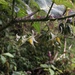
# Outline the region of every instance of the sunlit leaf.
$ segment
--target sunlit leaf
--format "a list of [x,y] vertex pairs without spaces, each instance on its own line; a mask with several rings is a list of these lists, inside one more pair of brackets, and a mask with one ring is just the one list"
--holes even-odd
[[63,73],[62,70],[61,70],[57,68],[57,70],[61,73]]
[[73,3],[72,5],[71,0],[55,0],[53,1],[57,4],[62,4],[66,6],[67,7],[73,8]]
[[26,11],[22,8],[20,6],[19,10],[20,9],[18,13],[17,14],[18,17],[22,17],[26,16]]
[[39,22],[35,22],[32,26],[35,28],[38,33],[40,33],[40,23]]
[[25,72],[21,71],[13,71],[13,74],[11,75],[26,75],[28,74],[24,71]]
[[6,62],[6,58],[2,55],[1,56],[1,62],[4,64]]
[[50,68],[49,69],[50,75],[54,75],[54,71]]
[[2,4],[7,5],[8,3],[4,0],[0,0],[0,4]]
[[46,64],[41,64],[40,66],[44,68],[48,68],[50,67]]
[[16,12],[17,11],[18,11],[17,14],[18,17],[22,17],[26,16],[26,6],[24,1],[20,0],[16,0],[17,6]]
[[30,0],[30,4],[31,8],[32,6],[38,9],[40,9],[40,8],[36,2],[34,1],[36,0]]
[[14,71],[12,75],[21,75],[21,73],[19,72]]
[[13,58],[14,56],[12,54],[8,53],[5,53],[2,55],[7,56]]
[[55,70],[57,68],[53,65],[50,66]]
[[2,20],[0,20],[0,25],[2,25]]

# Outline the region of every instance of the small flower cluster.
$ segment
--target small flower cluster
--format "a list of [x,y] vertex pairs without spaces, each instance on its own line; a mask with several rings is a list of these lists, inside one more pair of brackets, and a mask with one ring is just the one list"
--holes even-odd
[[16,34],[16,41],[19,41],[21,39],[22,44],[24,44],[27,40],[32,46],[36,47],[34,46],[34,42],[37,43],[38,43],[35,39],[34,31],[32,29],[32,35],[27,38],[27,35],[19,36],[20,35]]

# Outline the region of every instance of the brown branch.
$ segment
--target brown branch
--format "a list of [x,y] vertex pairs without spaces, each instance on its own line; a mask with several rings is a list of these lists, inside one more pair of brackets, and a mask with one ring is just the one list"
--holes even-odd
[[23,22],[31,22],[44,21],[48,21],[48,20],[52,21],[59,20],[63,20],[67,18],[70,18],[75,16],[75,14],[71,15],[59,18],[52,19],[48,17],[45,17],[37,19],[16,19],[15,18],[14,23]]
[[69,16],[58,18],[52,19],[48,17],[45,17],[37,19],[21,19],[23,18],[19,19],[21,18],[15,19],[11,21],[5,26],[1,28],[0,27],[0,32],[7,28],[11,26],[13,26],[13,24],[23,22],[37,22],[42,21],[46,21],[51,20],[49,21],[61,20],[68,18],[74,17],[75,15],[75,14]]
[[46,17],[48,17],[51,10],[53,6],[54,2],[52,2],[52,4],[48,12]]

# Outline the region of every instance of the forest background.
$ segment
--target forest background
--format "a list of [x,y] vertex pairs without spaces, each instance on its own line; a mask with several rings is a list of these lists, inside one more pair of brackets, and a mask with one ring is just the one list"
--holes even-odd
[[75,48],[75,0],[0,0],[0,75],[75,75],[75,54],[74,56],[75,50],[74,52]]

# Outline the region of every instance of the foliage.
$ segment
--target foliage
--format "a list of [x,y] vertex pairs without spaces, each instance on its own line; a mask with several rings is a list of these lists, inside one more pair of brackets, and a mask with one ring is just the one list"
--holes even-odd
[[[63,20],[62,19],[60,23],[58,20],[54,21],[49,21],[51,20],[45,21],[45,19],[49,18],[53,17],[48,15],[46,18],[47,13],[44,12],[39,5],[36,0],[28,0],[28,3],[27,0],[0,0],[0,32],[1,30],[0,35],[0,75],[39,75],[37,74],[41,75],[45,74],[52,75],[63,75],[61,74],[68,75],[66,74],[70,75],[71,73],[74,74],[75,66],[74,52],[75,47],[74,49],[75,41],[74,43],[75,38],[74,33],[75,33],[74,28],[74,21],[72,18],[71,21],[72,22],[68,21],[70,19]],[[65,1],[65,0],[60,1],[58,0],[53,1],[58,4],[64,4],[67,8],[69,7],[73,9],[73,4],[69,1],[68,3],[68,0]],[[19,22],[18,20],[29,20],[28,22],[24,22],[24,21]],[[41,20],[44,16],[45,18],[43,22]],[[66,13],[62,16],[66,16],[67,12],[64,12]],[[35,19],[39,20],[40,22],[36,21],[34,21]],[[34,13],[36,9],[36,11],[38,12]],[[32,21],[30,23],[30,20],[34,20]],[[47,3],[49,3],[45,1],[46,0],[43,0]],[[17,22],[17,23],[15,22],[16,20]],[[72,29],[73,27],[73,31]],[[38,10],[40,11],[37,11]],[[15,23],[12,23],[13,22]],[[39,67],[41,68],[38,68]]]
[[54,2],[58,4],[62,4],[66,6],[67,7],[73,8],[73,3],[72,5],[71,0],[54,0]]

